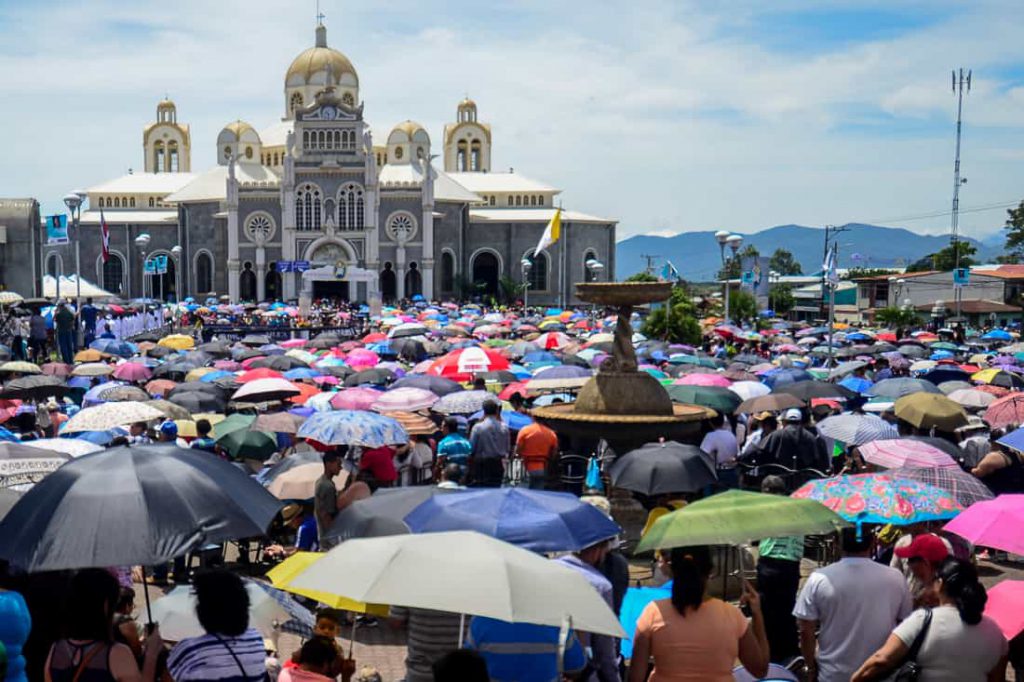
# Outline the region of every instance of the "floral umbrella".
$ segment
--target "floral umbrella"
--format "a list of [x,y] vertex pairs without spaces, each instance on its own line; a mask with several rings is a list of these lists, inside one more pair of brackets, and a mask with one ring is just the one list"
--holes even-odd
[[430,408],[439,399],[437,395],[427,390],[413,387],[404,387],[391,390],[386,393],[379,395],[377,400],[372,405],[372,409],[378,412],[391,412],[395,411],[408,412]]
[[297,432],[297,436],[325,445],[356,445],[371,448],[408,443],[408,433],[395,419],[375,413],[344,410],[329,412],[317,412],[310,416]]
[[886,474],[857,474],[810,481],[793,493],[792,497],[800,499],[815,499],[847,520],[884,524],[905,525],[927,521],[951,519],[965,509],[952,494],[939,488],[912,480],[899,478]]

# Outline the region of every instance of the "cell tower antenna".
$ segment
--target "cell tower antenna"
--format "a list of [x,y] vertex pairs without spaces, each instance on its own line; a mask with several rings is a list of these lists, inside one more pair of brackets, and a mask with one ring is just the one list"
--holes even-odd
[[[961,158],[962,113],[964,94],[970,92],[972,75],[972,70],[961,68],[952,72],[952,91],[958,98],[956,126],[955,158],[954,167],[954,181],[951,218],[951,243],[954,253],[954,272],[958,271],[960,267],[959,226],[959,194],[961,186],[966,183],[967,178],[961,178]],[[958,319],[961,315],[962,285],[954,284],[955,314]]]

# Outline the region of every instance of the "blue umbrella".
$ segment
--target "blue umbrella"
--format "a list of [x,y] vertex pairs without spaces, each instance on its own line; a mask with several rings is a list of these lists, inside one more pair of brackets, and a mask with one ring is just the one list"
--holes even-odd
[[306,367],[298,367],[284,372],[284,377],[289,380],[311,379],[321,375],[321,373],[313,369]]
[[863,377],[850,376],[839,382],[839,385],[843,386],[857,393],[864,393],[873,386],[873,382]]
[[1004,446],[1019,452],[1024,452],[1024,428],[1018,428],[997,441],[997,443]]
[[[517,377],[517,379],[523,380],[531,378],[533,374],[530,370],[523,366],[518,364],[511,364],[508,371],[509,371]],[[553,365],[544,365],[547,366],[555,366]]]
[[932,353],[930,357],[931,360],[940,360],[952,358],[955,356],[952,352],[945,350],[939,350]]
[[132,357],[138,350],[135,345],[128,342],[115,339],[105,339],[101,338],[93,341],[90,345],[91,348],[110,355],[115,355],[126,358]]
[[100,396],[101,392],[114,386],[125,385],[123,382],[104,381],[91,388],[84,394],[82,402],[83,406],[97,405],[107,401]]
[[20,442],[20,439],[13,433],[6,428],[0,425],[0,441],[16,442]]
[[[512,410],[502,410],[501,414],[501,418],[511,431],[517,431],[521,430],[533,422],[532,418],[528,415]],[[471,421],[478,421],[484,418],[484,412],[481,410],[469,416]]]
[[1000,329],[995,329],[988,332],[981,337],[982,339],[1001,340],[1007,341],[1012,340],[1012,335],[1007,331]]
[[205,383],[212,383],[218,380],[230,377],[235,377],[234,373],[222,370],[207,373],[200,377],[199,381]]
[[620,641],[620,648],[622,655],[626,658],[631,658],[633,649],[633,638],[639,618],[648,603],[657,600],[671,598],[672,586],[672,580],[660,587],[628,587],[621,606],[619,618],[627,637]]
[[543,367],[536,372],[533,376],[537,379],[560,379],[581,378],[590,377],[592,374],[592,370],[574,365],[559,365],[557,366]]
[[535,552],[577,551],[613,537],[622,531],[619,526],[594,507],[581,501],[572,494],[509,488],[466,491],[458,495],[436,496],[426,500],[405,516],[404,521],[414,533],[460,530],[474,530]]
[[547,363],[552,363],[561,364],[558,357],[552,353],[545,351],[535,351],[526,354],[522,359],[524,364]]
[[87,389],[93,385],[90,377],[77,376],[73,376],[68,379],[67,384],[70,388],[81,389]]
[[102,431],[80,432],[69,436],[71,437],[85,440],[98,445],[105,446],[109,445],[115,438],[119,437],[128,436],[128,431],[119,427],[110,430]]
[[803,381],[811,381],[815,379],[811,374],[801,369],[787,368],[781,368],[766,372],[762,377],[762,382],[774,390],[787,385]]
[[298,428],[297,437],[310,439],[326,445],[356,445],[370,448],[408,443],[408,435],[404,428],[394,419],[377,413],[347,410],[339,410],[328,412],[317,412],[311,416]]

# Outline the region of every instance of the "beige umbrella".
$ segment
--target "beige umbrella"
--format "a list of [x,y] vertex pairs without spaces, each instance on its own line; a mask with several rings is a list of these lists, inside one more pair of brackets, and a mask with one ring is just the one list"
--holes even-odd
[[[295,578],[291,584],[298,588],[316,590],[365,602],[429,609],[494,618],[502,620],[560,627],[568,620],[579,631],[625,637],[624,632],[612,610],[581,573],[527,550],[473,531],[455,531],[346,540]],[[423,576],[430,576],[431,589],[423,589]]]
[[[280,500],[308,500],[314,497],[316,482],[325,473],[322,463],[312,462],[291,468],[275,477],[267,487],[268,491]],[[349,474],[343,470],[333,481],[338,492],[343,490]]]
[[145,400],[144,403],[159,410],[168,418],[176,420],[188,420],[193,418],[191,412],[185,408],[166,400],[161,399]]
[[92,407],[84,408],[68,420],[62,429],[62,433],[71,433],[87,431],[103,431],[120,426],[164,418],[164,413],[155,407],[139,402],[110,402]]
[[973,389],[958,389],[948,394],[948,398],[967,409],[981,409],[986,407],[996,400],[997,396],[986,392]]
[[34,363],[23,361],[9,361],[0,364],[0,372],[8,372],[26,374],[40,374],[42,371],[40,367]]
[[80,364],[72,369],[71,375],[76,376],[82,376],[86,377],[103,376],[111,374],[115,369],[111,366],[98,362]]
[[274,413],[267,413],[258,415],[256,419],[250,426],[250,430],[278,433],[284,433],[293,434],[297,432],[299,427],[306,421],[305,417],[287,412],[278,412]]
[[947,432],[952,432],[968,423],[967,414],[962,407],[942,394],[918,392],[906,395],[898,399],[894,405],[894,412],[897,417],[917,428],[926,430],[933,428]]

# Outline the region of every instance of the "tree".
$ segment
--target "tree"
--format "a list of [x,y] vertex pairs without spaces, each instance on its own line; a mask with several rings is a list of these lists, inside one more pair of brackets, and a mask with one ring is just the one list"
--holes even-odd
[[660,280],[653,275],[647,272],[639,272],[632,275],[625,280],[627,282],[657,282]]
[[917,324],[917,314],[913,309],[903,308],[894,306],[890,306],[876,311],[875,316],[876,323],[884,325],[891,328],[910,327]]
[[794,308],[796,302],[790,285],[786,284],[775,284],[770,288],[769,297],[771,307],[777,316],[782,316],[786,314]]
[[499,294],[502,302],[508,304],[514,303],[517,299],[521,298],[521,296],[526,287],[526,284],[510,277],[502,277],[499,281]]
[[936,270],[942,272],[950,271],[957,267],[956,255],[959,250],[959,267],[969,267],[977,262],[971,257],[977,253],[977,248],[972,244],[966,241],[958,240],[955,248],[953,243],[939,251],[922,258],[908,266],[907,272],[918,272],[930,270]]
[[771,256],[769,262],[769,269],[778,273],[783,276],[798,275],[802,275],[802,268],[799,262],[794,259],[793,254],[788,250],[783,248],[779,248]]
[[882,275],[897,275],[898,271],[897,270],[882,268],[852,268],[848,270],[847,279],[854,280],[863,278],[874,277]]
[[[642,333],[649,338],[667,339],[671,343],[699,344],[702,337],[701,327],[698,321],[696,308],[691,300],[690,293],[686,286],[673,286],[671,296],[667,305],[663,305],[654,310],[647,316],[642,328]],[[666,313],[671,308],[670,319],[666,322]]]
[[739,322],[756,319],[758,311],[756,298],[751,293],[741,290],[735,290],[730,293],[729,302],[729,314],[732,319]]
[[1007,252],[1015,257],[1015,260],[1024,257],[1024,201],[1021,201],[1017,208],[1007,210],[1008,215],[1006,223],[1004,227],[1006,231],[1006,241],[1005,248]]
[[[729,279],[737,279],[741,277],[743,259],[752,257],[756,258],[760,256],[758,249],[752,244],[748,244],[745,248],[739,251],[735,257],[729,257],[726,265],[718,272],[718,280]],[[731,254],[731,251],[726,252]]]

